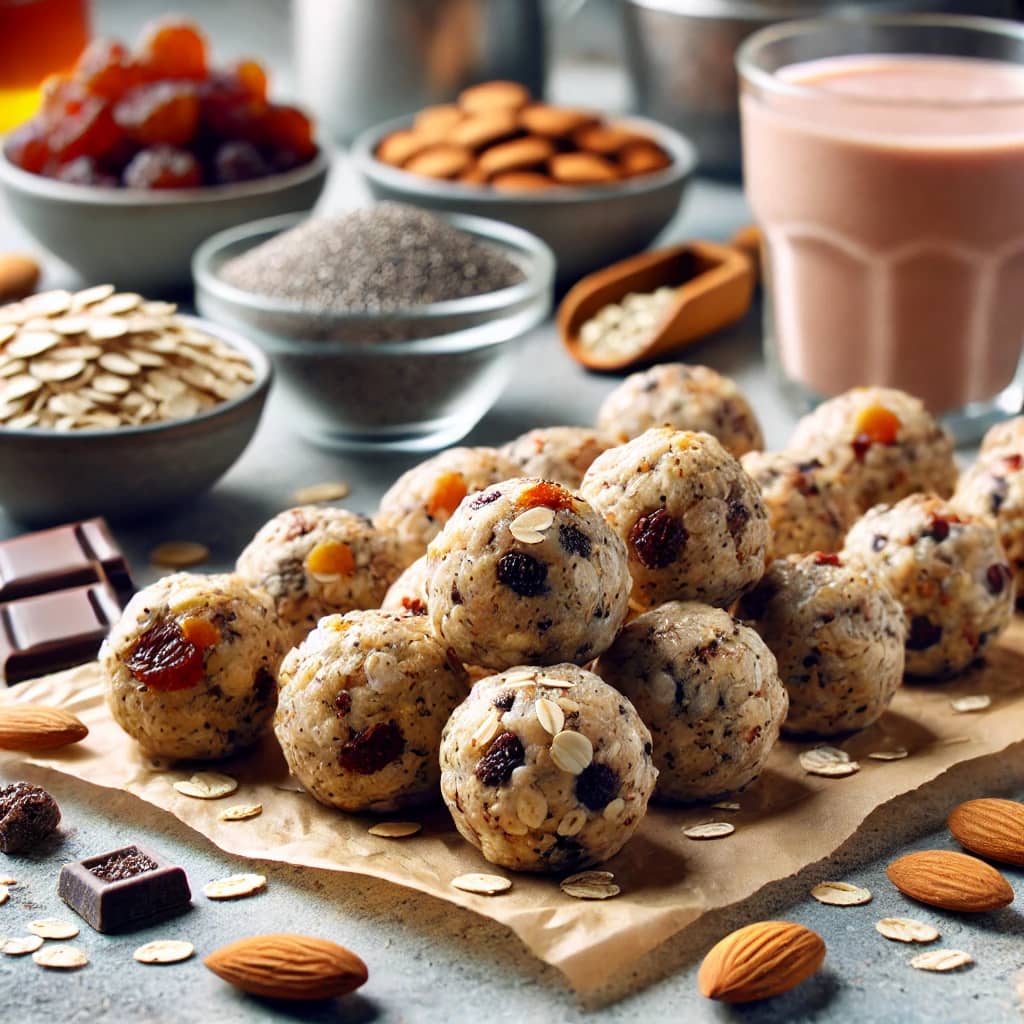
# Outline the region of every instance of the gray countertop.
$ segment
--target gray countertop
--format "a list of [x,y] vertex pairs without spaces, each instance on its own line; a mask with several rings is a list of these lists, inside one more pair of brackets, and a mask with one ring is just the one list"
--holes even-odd
[[[399,1021],[544,1021],[665,1019],[703,1021],[1000,1021],[1016,1019],[1024,1005],[1024,896],[1003,911],[969,919],[908,905],[884,878],[885,863],[910,848],[953,847],[940,823],[957,800],[1001,793],[1024,799],[1024,757],[1020,744],[1003,758],[953,773],[879,811],[834,857],[698,923],[586,1000],[577,999],[554,970],[539,963],[504,928],[464,910],[374,879],[267,863],[268,891],[257,900],[223,905],[200,903],[182,919],[128,937],[109,938],[84,929],[79,943],[91,952],[92,966],[67,976],[45,973],[27,958],[0,957],[0,1004],[5,1022],[38,1020],[48,1013],[68,1021],[233,1021],[266,1020]],[[415,459],[344,457],[309,447],[292,435],[285,399],[273,393],[259,432],[246,454],[210,494],[164,517],[115,529],[142,583],[158,575],[147,563],[147,551],[163,539],[195,539],[211,547],[210,569],[227,568],[258,526],[286,505],[297,486],[343,478],[353,487],[347,506],[371,512],[384,488]],[[59,864],[139,839],[186,867],[194,886],[246,868],[164,813],[125,794],[100,792],[67,777],[22,769],[0,759],[0,781],[26,777],[49,786],[63,806],[65,826],[60,843],[28,858],[2,858],[0,869],[19,879],[0,915],[0,934],[20,934],[33,917],[70,916],[55,894]],[[298,930],[333,937],[364,956],[371,980],[359,994],[328,1004],[286,1006],[240,996],[194,961],[169,968],[145,968],[131,961],[132,948],[152,938],[188,938],[202,955],[243,934]],[[712,1004],[697,995],[695,977],[700,958],[714,940],[743,923],[769,917],[797,920],[821,932],[829,946],[827,965],[814,979],[784,997],[739,1010]],[[531,335],[509,390],[466,440],[474,445],[502,442],[534,425],[589,422],[616,379],[587,374],[567,357],[549,323]],[[782,444],[793,422],[761,359],[757,313],[738,327],[694,347],[688,357],[736,377],[763,419],[769,446]],[[248,5],[233,0],[215,5],[178,4],[200,12],[221,53],[259,52],[284,71],[283,3]],[[914,949],[887,942],[874,932],[874,921],[887,915],[911,915],[939,925],[945,945],[970,950],[977,964],[953,975],[929,975],[906,966]],[[701,181],[664,238],[724,238],[748,219],[739,189]],[[563,61],[552,79],[557,97],[615,107],[623,102],[622,79],[614,70]],[[870,887],[876,898],[867,907],[822,907],[806,895],[823,878],[840,878]],[[99,26],[130,37],[156,5],[98,4]],[[335,210],[359,201],[358,191],[342,162],[324,203]],[[0,249],[32,247],[0,202]],[[47,286],[76,285],[66,268],[47,260]],[[19,526],[0,516],[0,537],[19,533]],[[1010,871],[1010,880],[1024,892],[1024,871]]]

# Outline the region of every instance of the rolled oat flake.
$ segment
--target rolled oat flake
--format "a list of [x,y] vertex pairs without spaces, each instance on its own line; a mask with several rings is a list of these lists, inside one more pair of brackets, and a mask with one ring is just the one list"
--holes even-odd
[[454,888],[471,893],[485,895],[494,895],[509,890],[512,886],[511,880],[501,876],[483,873],[467,873],[452,879],[451,884]]
[[811,894],[814,899],[823,904],[839,906],[853,906],[866,904],[872,900],[872,894],[868,889],[847,883],[834,881],[825,881],[812,888]]
[[944,972],[954,970],[973,963],[973,958],[969,953],[958,950],[933,950],[918,955],[911,959],[910,964],[914,969],[936,972]]

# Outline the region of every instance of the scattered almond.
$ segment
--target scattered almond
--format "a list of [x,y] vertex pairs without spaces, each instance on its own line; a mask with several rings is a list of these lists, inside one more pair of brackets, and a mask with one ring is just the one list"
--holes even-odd
[[699,991],[706,997],[730,1003],[743,1003],[775,996],[787,991],[804,981],[816,972],[824,960],[826,949],[824,941],[818,934],[798,924],[778,921],[766,921],[745,926],[725,937],[712,948],[703,961],[698,976]]
[[937,940],[940,936],[938,929],[931,925],[910,918],[884,918],[875,923],[876,930],[887,939],[905,943],[928,943]]
[[88,735],[88,729],[76,716],[65,710],[46,706],[26,704],[0,707],[0,749],[30,751],[54,749],[79,742]]
[[839,906],[849,906],[862,905],[871,901],[872,895],[868,889],[847,883],[832,881],[825,881],[812,888],[811,894],[814,899],[823,904]]
[[166,964],[179,962],[189,959],[194,953],[194,947],[192,943],[180,940],[155,940],[138,947],[133,953],[133,958],[137,961],[144,964]]
[[799,762],[804,771],[810,774],[827,777],[841,777],[851,775],[859,771],[860,765],[851,759],[845,751],[831,746],[821,746],[799,754]]
[[0,885],[0,905],[6,903],[9,898],[9,891],[7,885]]
[[688,827],[683,829],[683,835],[694,840],[710,840],[725,837],[735,832],[735,826],[726,822],[708,822]]
[[205,966],[219,977],[247,993],[270,998],[297,1000],[329,999],[347,994],[359,988],[367,981],[368,973],[365,963],[348,949],[325,939],[287,934],[269,934],[239,940],[223,947],[204,959]]
[[0,254],[0,304],[20,300],[31,294],[38,285],[40,274],[39,263],[28,254],[7,252]]
[[454,888],[467,892],[485,895],[494,895],[509,890],[512,885],[511,880],[501,876],[483,873],[467,873],[452,879],[451,884]]
[[158,545],[150,551],[149,557],[150,563],[155,566],[171,568],[183,568],[196,565],[207,561],[210,555],[210,549],[201,543],[189,541],[167,541]]
[[34,921],[28,925],[28,929],[32,934],[44,939],[63,940],[74,938],[79,935],[79,927],[73,923],[51,918]]
[[88,956],[81,950],[75,947],[64,945],[49,945],[41,948],[32,954],[33,961],[40,966],[53,969],[76,969],[89,964]]
[[971,713],[987,709],[992,703],[991,697],[987,695],[971,695],[951,700],[950,705],[953,711],[959,713]]
[[414,822],[383,822],[376,824],[368,829],[369,834],[386,838],[405,838],[419,833],[422,828],[421,824]]
[[952,811],[947,821],[949,829],[960,844],[974,853],[993,860],[1017,866],[1024,866],[1024,804],[1005,799],[983,798],[962,803]]
[[895,886],[904,894],[921,902],[948,910],[964,912],[979,912],[997,909],[1009,905],[1014,899],[1013,890],[1004,876],[994,868],[977,858],[951,851],[924,851],[905,855],[889,865],[886,873]]
[[973,963],[973,957],[968,953],[958,950],[933,950],[918,955],[910,960],[910,966],[919,970],[938,972],[947,972]]
[[240,898],[262,891],[266,888],[267,878],[261,874],[244,873],[208,883],[203,888],[204,895],[211,900],[220,900]]
[[238,789],[238,781],[231,777],[217,772],[199,772],[192,775],[189,779],[176,781],[173,785],[174,789],[181,794],[194,798],[207,800],[218,799],[231,794]]

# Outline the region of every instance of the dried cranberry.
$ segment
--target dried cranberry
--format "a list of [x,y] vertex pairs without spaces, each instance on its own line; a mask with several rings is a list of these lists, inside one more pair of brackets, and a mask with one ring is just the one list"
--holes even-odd
[[402,607],[411,614],[421,616],[427,614],[427,608],[425,603],[421,598],[404,596],[401,600]]
[[501,496],[501,492],[497,490],[486,492],[482,492],[474,497],[470,502],[469,508],[473,509],[478,509],[494,502]]
[[27,851],[47,838],[56,830],[61,818],[60,809],[52,796],[40,787],[23,782],[18,782],[0,788],[0,851],[6,854]]
[[590,558],[592,551],[592,543],[590,539],[582,530],[572,524],[564,524],[559,526],[559,537],[560,545],[567,554],[576,555],[585,558]]
[[1013,453],[1003,457],[1003,462],[1007,469],[1013,471],[1017,471],[1021,469],[1024,464],[1024,458],[1021,454]]
[[1010,582],[1012,578],[1011,570],[1006,564],[999,563],[989,566],[986,572],[986,584],[991,594],[995,596],[1001,593]]
[[942,635],[942,627],[931,622],[926,616],[918,615],[912,617],[906,644],[908,650],[917,651],[925,650],[940,642]]
[[516,734],[510,731],[506,731],[499,734],[493,741],[484,756],[478,761],[475,771],[476,778],[485,785],[498,786],[508,781],[513,771],[525,762],[525,753],[522,743]]
[[861,433],[856,436],[851,444],[855,457],[859,461],[863,461],[873,442],[867,434]]
[[545,592],[548,568],[546,564],[523,552],[513,551],[505,554],[497,562],[497,580],[522,597],[535,597]]
[[653,512],[636,520],[628,535],[629,543],[642,565],[649,569],[660,569],[672,564],[679,556],[687,538],[686,532],[680,522],[663,509],[658,509]]
[[352,701],[351,696],[348,692],[343,690],[336,697],[333,703],[336,715],[340,718],[346,716],[351,709]]
[[814,564],[819,565],[841,566],[841,561],[838,555],[833,553],[816,552],[813,557]]
[[68,183],[96,187],[117,187],[118,181],[116,177],[101,170],[94,159],[90,157],[83,156],[58,166],[52,174],[55,179]]
[[133,678],[151,689],[162,691],[178,691],[192,688],[202,680],[204,669],[203,653],[199,646],[187,639],[177,621],[169,620],[153,626],[140,637],[126,658],[126,664]]
[[232,140],[219,146],[214,156],[214,174],[217,182],[223,184],[237,183],[267,176],[272,170],[256,146],[244,140]]
[[577,777],[575,787],[576,798],[591,811],[602,811],[617,795],[620,788],[620,781],[616,772],[606,765],[592,761]]
[[51,157],[47,131],[35,121],[31,121],[16,129],[7,136],[4,145],[5,154],[12,163],[23,170],[33,173],[41,173]]
[[394,721],[383,723],[376,723],[357,733],[340,748],[339,755],[339,763],[344,770],[366,775],[379,771],[402,755],[405,748],[405,739],[401,729]]
[[948,537],[950,530],[948,521],[940,517],[933,517],[928,529],[923,536],[928,537],[935,541],[936,543],[940,543]]
[[67,162],[81,156],[101,157],[113,149],[122,139],[122,133],[114,120],[111,105],[94,97],[88,97],[77,112],[61,118],[49,132],[49,146],[59,162]]

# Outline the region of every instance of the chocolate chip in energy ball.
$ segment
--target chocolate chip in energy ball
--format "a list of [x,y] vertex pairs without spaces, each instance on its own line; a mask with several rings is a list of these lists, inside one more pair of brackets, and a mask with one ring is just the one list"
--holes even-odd
[[498,786],[508,781],[514,769],[525,763],[525,752],[522,742],[516,734],[506,730],[494,739],[485,755],[479,760],[475,769],[476,776],[483,785]]
[[681,523],[664,509],[658,509],[636,520],[629,534],[629,545],[642,565],[649,569],[659,569],[667,567],[677,560],[687,539],[687,534]]
[[54,798],[41,787],[22,782],[0,787],[0,852],[7,854],[30,851],[55,832],[61,818],[61,812]]
[[548,568],[546,564],[525,553],[518,551],[511,551],[499,558],[497,564],[497,580],[522,597],[536,597],[546,592]]
[[339,763],[343,769],[359,774],[369,775],[375,773],[402,756],[405,748],[405,739],[401,729],[394,721],[376,723],[357,733],[340,748],[339,755]]

